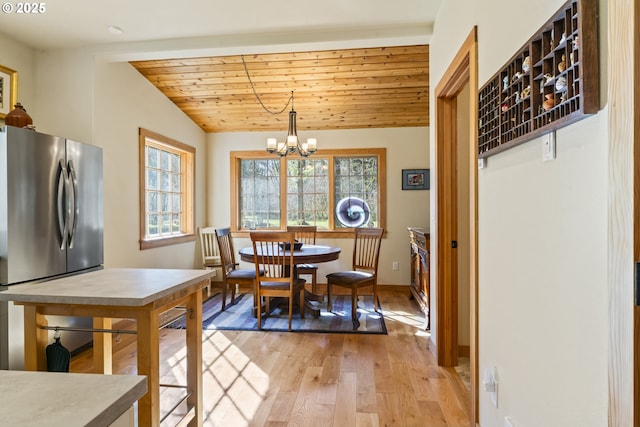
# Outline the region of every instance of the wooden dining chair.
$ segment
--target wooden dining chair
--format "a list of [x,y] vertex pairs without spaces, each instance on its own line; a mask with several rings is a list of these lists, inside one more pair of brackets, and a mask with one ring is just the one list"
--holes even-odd
[[[215,229],[212,227],[204,227],[199,229],[200,244],[201,248],[202,264],[205,269],[221,269],[222,266],[215,234]],[[224,310],[226,301],[227,285],[220,281],[215,281],[211,277],[209,284],[203,289],[207,292],[207,297],[211,297],[211,288],[214,286],[220,286],[222,293],[222,310]]]
[[357,290],[368,285],[373,287],[374,310],[379,310],[379,303],[377,293],[377,276],[379,255],[382,237],[384,232],[384,228],[355,228],[354,233],[355,237],[352,262],[352,270],[332,273],[326,276],[327,280],[327,291],[328,299],[327,310],[332,311],[332,285],[351,289],[352,311],[352,319],[356,321],[357,305]]
[[[270,297],[283,297],[288,298],[288,329],[291,330],[294,297],[298,297],[299,303],[300,317],[304,319],[304,310],[305,306],[304,295],[305,280],[295,276],[293,267],[293,251],[281,249],[287,247],[293,248],[295,241],[295,235],[291,232],[273,232],[268,231],[264,232],[250,232],[254,255],[255,271],[257,278],[257,296],[260,303],[264,300],[267,317],[270,313]],[[262,329],[262,310],[258,310],[258,329]],[[264,271],[264,275],[259,275],[260,271]]]
[[[254,298],[254,309],[258,308],[257,301],[258,301],[255,290],[256,286],[256,271],[253,269],[240,269],[238,264],[235,259],[235,253],[230,228],[215,228],[218,247],[222,265],[222,273],[224,286],[231,286],[232,303],[235,299],[236,286],[248,286],[253,290]],[[225,302],[223,298],[222,310],[225,310]]]
[[[301,242],[306,245],[316,245],[316,239],[317,227],[314,225],[297,226],[287,225],[287,232],[294,232],[295,238],[298,242]],[[317,276],[318,266],[315,264],[297,264],[297,270],[298,276],[303,275],[311,275],[311,292],[316,295],[317,281]]]

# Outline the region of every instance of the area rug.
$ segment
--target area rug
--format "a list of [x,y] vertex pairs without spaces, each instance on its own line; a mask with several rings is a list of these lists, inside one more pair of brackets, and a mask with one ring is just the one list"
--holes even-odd
[[[320,310],[320,318],[314,318],[308,311],[304,319],[300,319],[297,308],[293,315],[292,326],[292,332],[350,333],[381,334],[387,334],[382,310],[375,312],[372,296],[359,296],[356,322],[351,319],[351,301],[349,295],[336,295],[331,312],[327,312],[326,302],[318,303]],[[227,302],[225,311],[221,311],[221,294],[217,294],[206,300],[203,304],[203,330],[257,330],[257,318],[252,316],[253,294],[237,294],[234,303]],[[288,323],[287,302],[282,307],[272,308],[271,316],[262,318],[264,331],[288,331]],[[185,328],[184,316],[182,316],[165,326],[171,328]]]

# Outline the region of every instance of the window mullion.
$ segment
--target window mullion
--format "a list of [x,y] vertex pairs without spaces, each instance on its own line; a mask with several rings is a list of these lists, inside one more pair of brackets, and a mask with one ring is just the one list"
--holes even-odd
[[287,181],[288,177],[287,158],[282,156],[280,159],[280,224],[280,230],[286,230],[287,225],[288,221],[287,200]]
[[328,156],[328,191],[329,200],[328,207],[328,226],[329,230],[335,230],[335,216],[333,211],[336,203],[335,198],[335,156]]

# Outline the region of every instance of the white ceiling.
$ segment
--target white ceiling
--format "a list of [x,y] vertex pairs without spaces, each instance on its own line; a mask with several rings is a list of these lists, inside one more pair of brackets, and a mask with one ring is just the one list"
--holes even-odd
[[[5,4],[14,5],[13,13],[0,12],[0,32],[37,49],[74,48],[97,45],[144,43],[170,41],[173,51],[193,45],[201,48],[207,45],[207,40],[226,45],[279,43],[324,42],[335,40],[386,39],[430,36],[441,0],[240,0],[186,0],[182,1],[152,0],[60,0],[44,1],[45,11],[40,14],[16,14],[17,2],[10,1]],[[108,26],[117,26],[125,32],[121,35],[115,35],[108,31]]]

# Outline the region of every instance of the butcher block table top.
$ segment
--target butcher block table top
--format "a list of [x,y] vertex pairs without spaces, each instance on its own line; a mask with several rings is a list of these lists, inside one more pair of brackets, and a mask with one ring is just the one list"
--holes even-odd
[[164,312],[178,306],[184,306],[186,310],[186,370],[187,412],[183,421],[191,426],[202,426],[202,289],[209,284],[215,270],[108,268],[46,281],[8,286],[0,292],[0,301],[11,301],[24,307],[25,371],[43,371],[47,369],[45,349],[48,344],[48,315],[92,317],[94,326],[93,341],[94,370],[98,373],[110,374],[112,370],[112,344],[111,333],[102,333],[111,329],[112,318],[129,318],[136,320],[137,346],[137,374],[147,376],[148,392],[138,401],[138,426],[155,427],[161,423],[160,402],[159,316]]
[[108,268],[37,283],[28,283],[9,286],[0,292],[0,301],[11,301],[29,303],[55,303],[90,305],[123,306],[140,307],[159,300],[189,286],[210,278],[213,273],[209,270],[161,269]]
[[91,426],[103,426],[110,425],[129,409],[147,390],[146,377],[134,375],[116,375],[112,376],[93,374],[80,374],[16,371],[0,371],[0,393],[2,400],[0,407],[0,424],[8,426],[33,427],[39,426],[58,427]]

